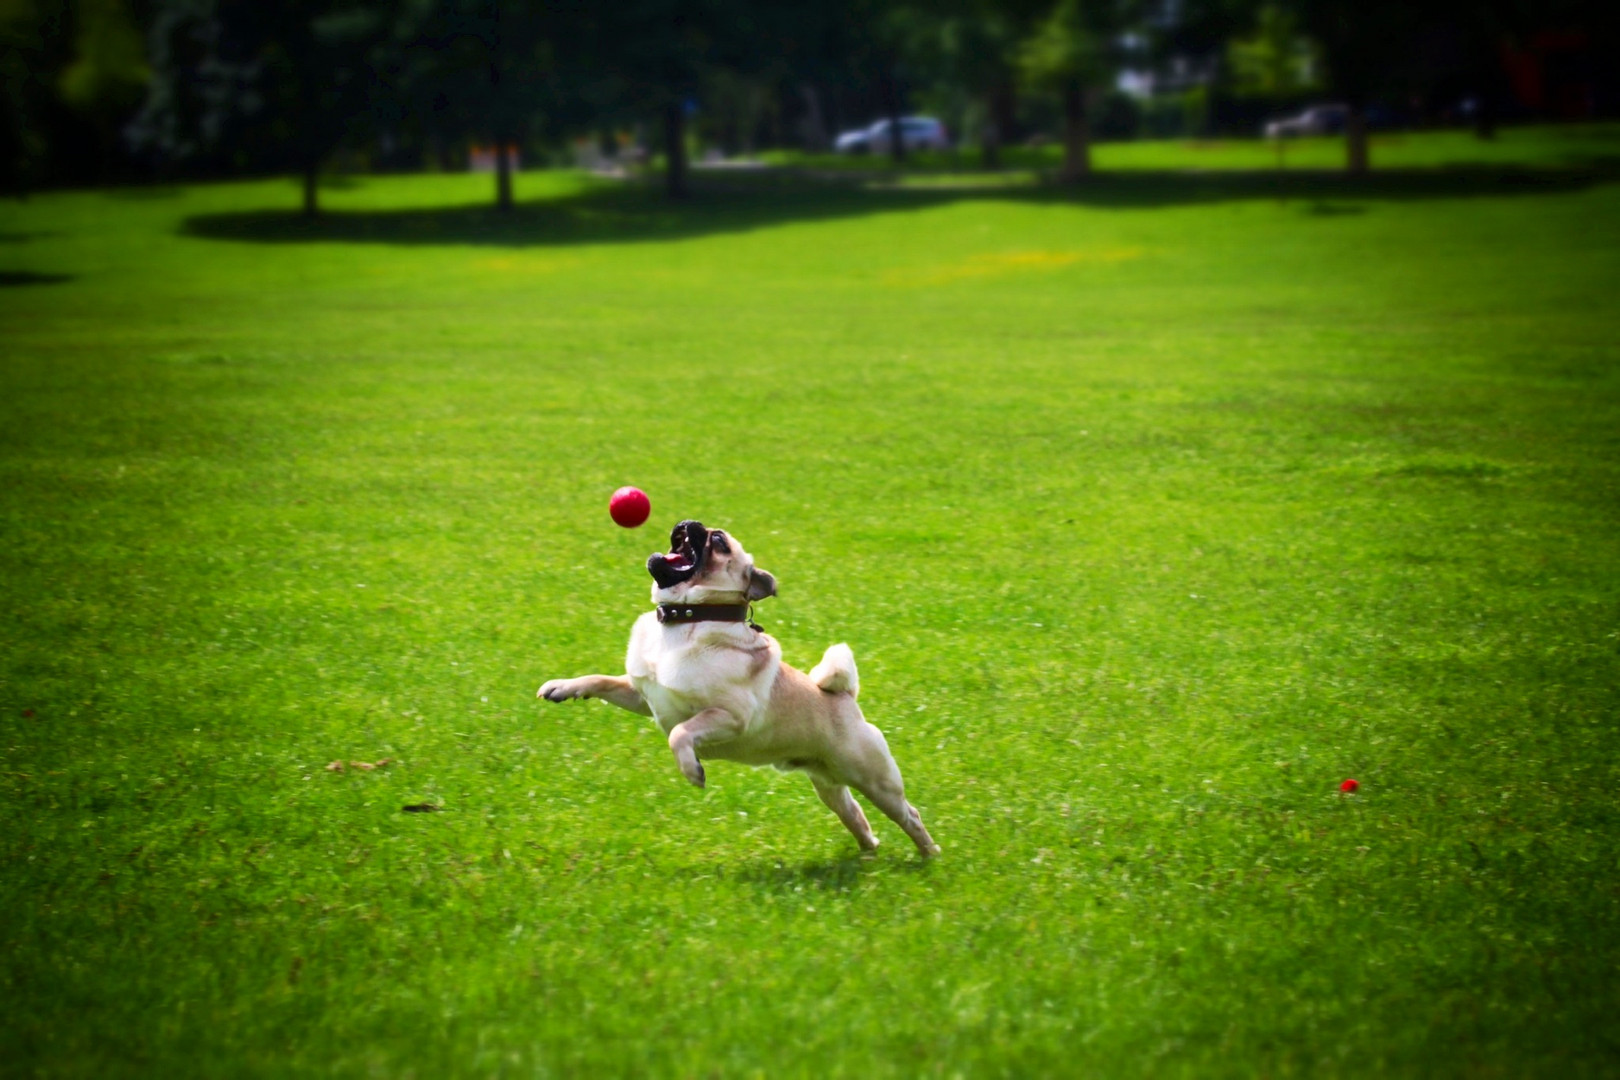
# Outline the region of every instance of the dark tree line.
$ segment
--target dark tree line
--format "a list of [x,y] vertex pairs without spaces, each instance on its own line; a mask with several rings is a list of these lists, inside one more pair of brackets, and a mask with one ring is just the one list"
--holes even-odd
[[[1347,168],[1367,168],[1369,118],[1374,104],[1444,88],[1477,103],[1474,122],[1488,136],[1508,97],[1502,72],[1503,51],[1547,28],[1578,28],[1596,57],[1615,57],[1617,6],[1590,0],[950,0],[143,0],[5,0],[0,7],[0,142],[9,188],[67,180],[104,180],[141,169],[162,175],[289,171],[302,175],[306,212],[317,211],[318,176],[338,152],[364,150],[383,162],[403,144],[439,153],[473,142],[495,148],[495,202],[512,206],[509,147],[637,128],[663,160],[666,189],[677,198],[686,191],[688,131],[695,118],[732,150],[772,123],[776,140],[823,150],[836,127],[914,112],[918,101],[949,101],[974,122],[982,163],[993,168],[1036,103],[1062,139],[1062,178],[1079,183],[1090,174],[1093,134],[1110,123],[1118,74],[1203,57],[1209,81],[1276,95],[1305,57],[1312,72],[1296,86],[1348,105]],[[903,160],[906,145],[895,138],[886,151]]]

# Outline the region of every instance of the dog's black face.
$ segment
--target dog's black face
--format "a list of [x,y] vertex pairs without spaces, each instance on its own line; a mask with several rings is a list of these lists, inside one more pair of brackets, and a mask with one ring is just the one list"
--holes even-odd
[[686,519],[672,529],[669,553],[654,553],[647,561],[647,568],[660,589],[667,589],[691,579],[701,571],[709,549],[709,531],[699,522]]

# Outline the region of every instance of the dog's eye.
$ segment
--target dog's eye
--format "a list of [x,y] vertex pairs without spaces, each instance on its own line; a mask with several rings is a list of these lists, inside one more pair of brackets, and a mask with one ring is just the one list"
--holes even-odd
[[723,554],[729,554],[730,550],[729,546],[723,533],[717,532],[711,536],[711,547],[715,550]]

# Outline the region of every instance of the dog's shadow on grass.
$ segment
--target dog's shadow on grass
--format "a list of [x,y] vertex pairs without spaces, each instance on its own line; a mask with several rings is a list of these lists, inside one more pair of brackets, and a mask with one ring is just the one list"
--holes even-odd
[[853,852],[831,857],[795,862],[773,859],[737,868],[730,876],[740,883],[752,886],[763,892],[788,892],[799,891],[844,892],[863,879],[897,872],[912,874],[926,873],[932,862],[909,854],[899,859],[886,852],[866,855]]

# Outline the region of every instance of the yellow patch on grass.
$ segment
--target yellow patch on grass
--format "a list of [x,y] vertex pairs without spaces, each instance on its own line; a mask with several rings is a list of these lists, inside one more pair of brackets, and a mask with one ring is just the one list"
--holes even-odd
[[1139,258],[1145,253],[1139,246],[1089,251],[1034,251],[975,255],[957,263],[919,270],[911,269],[895,269],[885,274],[883,281],[885,285],[909,287],[945,284],[959,281],[1003,277],[1025,272],[1050,271],[1082,262],[1108,264]]
[[509,273],[550,273],[571,268],[578,264],[579,259],[568,257],[521,255],[505,255],[477,260],[472,264],[475,269]]

